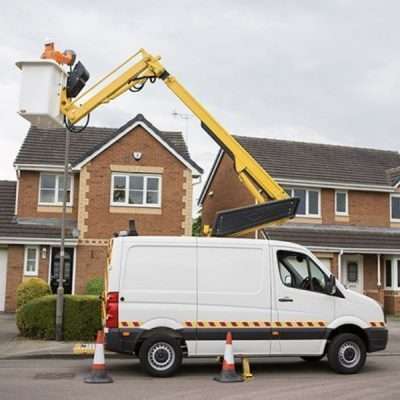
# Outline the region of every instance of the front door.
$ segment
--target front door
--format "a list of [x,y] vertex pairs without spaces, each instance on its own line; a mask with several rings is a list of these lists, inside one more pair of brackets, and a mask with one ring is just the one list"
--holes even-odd
[[291,355],[301,354],[320,355],[326,343],[327,327],[334,317],[334,307],[335,297],[326,293],[327,276],[311,257],[299,251],[276,249],[273,253],[275,259],[272,264],[274,268],[275,296],[275,303],[277,311],[277,320],[273,321],[272,337],[279,342],[279,346],[273,345],[274,354]]
[[[73,273],[74,265],[73,266],[74,258],[74,248],[65,248],[65,254],[64,277],[64,294],[72,294]],[[51,253],[51,269],[50,284],[52,292],[56,294],[59,282],[60,260],[60,247],[53,247]]]
[[342,255],[342,269],[341,280],[345,287],[356,292],[363,293],[363,259],[362,255]]

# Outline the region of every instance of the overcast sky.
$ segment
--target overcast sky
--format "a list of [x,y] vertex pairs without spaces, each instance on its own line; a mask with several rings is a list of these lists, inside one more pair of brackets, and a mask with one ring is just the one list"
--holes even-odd
[[[163,64],[231,131],[236,134],[381,148],[398,151],[400,147],[400,48],[400,1],[233,1],[72,1],[14,1],[3,4],[0,16],[0,179],[15,179],[13,162],[29,124],[16,114],[20,77],[15,61],[40,57],[45,38],[52,38],[60,49],[72,48],[91,73],[91,81],[107,72],[122,60],[142,47],[161,55]],[[172,112],[187,113],[186,109],[160,81],[138,94],[128,94],[91,114],[91,125],[118,127],[138,113],[142,113],[161,130],[185,130],[185,120],[171,116]],[[187,136],[192,157],[208,171],[218,148],[202,131],[197,120],[193,117],[188,123]]]

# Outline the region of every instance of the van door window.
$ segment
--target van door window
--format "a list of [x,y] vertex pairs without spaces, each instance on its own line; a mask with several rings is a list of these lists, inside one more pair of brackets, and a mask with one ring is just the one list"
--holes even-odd
[[299,289],[320,292],[324,294],[327,283],[327,277],[321,269],[315,264],[313,260],[306,255],[296,252],[282,251],[278,251],[278,263],[280,275],[283,284],[286,286]]

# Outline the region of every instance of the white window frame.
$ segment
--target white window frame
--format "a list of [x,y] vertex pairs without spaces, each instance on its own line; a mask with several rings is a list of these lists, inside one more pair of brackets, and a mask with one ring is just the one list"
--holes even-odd
[[[130,207],[153,208],[161,208],[162,200],[162,175],[156,174],[130,173],[111,173],[111,185],[110,202],[111,206],[116,207]],[[147,188],[147,178],[154,178],[158,179],[159,185],[159,193],[158,200],[159,200],[157,204],[152,203],[134,204],[129,203],[129,176],[139,176],[144,178],[144,183],[143,190],[144,196],[144,201],[146,200]],[[113,198],[114,192],[114,177],[125,177],[125,202],[114,202]]]
[[[390,290],[400,290],[400,286],[397,285],[398,281],[398,268],[397,266],[400,261],[400,256],[387,256],[386,258],[385,256],[384,269],[384,281],[385,289]],[[391,274],[392,282],[390,282],[390,285],[387,284],[386,279],[386,263],[387,259],[391,261]]]
[[[296,215],[296,217],[301,218],[321,218],[321,190],[316,188],[294,187],[286,187],[285,189],[288,193],[290,197],[294,197],[294,191],[297,190],[305,190],[306,194],[305,199],[305,214],[300,214]],[[309,194],[310,190],[312,192],[318,192],[318,214],[309,214]]]
[[390,197],[390,211],[389,209],[390,215],[390,221],[393,222],[400,222],[400,218],[393,218],[392,215],[392,204],[393,198],[400,198],[400,194],[391,194]]
[[[42,176],[45,175],[51,175],[56,176],[56,184],[55,189],[56,197],[58,197],[59,187],[59,176],[63,176],[63,174],[57,173],[47,172],[44,172],[40,173],[39,183],[38,196],[38,204],[40,205],[51,206],[62,206],[63,202],[61,201],[49,202],[45,202],[41,201],[40,196],[41,198],[41,188]],[[74,190],[74,176],[72,173],[70,176],[69,174],[70,180],[70,201],[66,203],[69,207],[73,206]]]
[[[344,190],[336,190],[335,193],[335,215],[342,216],[347,216],[349,215],[348,210],[349,209],[348,204],[348,191]],[[337,210],[337,194],[341,193],[339,194],[345,194],[345,211],[343,212]]]
[[[24,276],[38,276],[39,268],[39,246],[25,246],[24,257]],[[28,271],[27,269],[28,255],[28,251],[32,249],[36,251],[35,270],[33,271]]]

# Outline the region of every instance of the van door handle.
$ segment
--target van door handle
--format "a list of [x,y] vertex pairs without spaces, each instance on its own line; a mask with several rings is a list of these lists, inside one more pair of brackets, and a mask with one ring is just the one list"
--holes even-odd
[[293,299],[287,296],[286,296],[282,298],[279,298],[278,301],[280,302],[293,302]]

